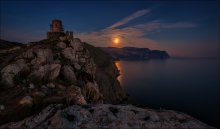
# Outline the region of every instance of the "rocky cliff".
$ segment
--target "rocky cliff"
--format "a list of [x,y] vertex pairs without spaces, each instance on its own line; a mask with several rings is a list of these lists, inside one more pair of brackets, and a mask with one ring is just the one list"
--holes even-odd
[[63,36],[58,38],[48,39],[37,42],[30,43],[25,47],[1,51],[1,55],[7,55],[11,58],[2,58],[0,73],[1,71],[0,82],[0,105],[2,110],[0,110],[0,124],[11,121],[21,120],[23,118],[38,112],[46,106],[50,104],[58,103],[62,103],[66,105],[94,103],[118,103],[126,96],[117,79],[118,71],[111,56],[96,48],[86,43],[81,42],[80,39],[69,40],[67,37]]
[[151,50],[147,48],[143,48],[129,47],[118,48],[112,47],[101,47],[102,51],[103,50],[114,57],[114,58],[118,59],[127,60],[140,60],[157,59],[164,59],[169,58],[169,56],[167,52],[165,51],[155,50]]
[[198,129],[211,129],[213,128],[185,114],[173,111],[163,110],[158,111],[147,108],[140,108],[129,105],[110,105],[120,103],[126,96],[117,79],[119,74],[112,57],[98,48],[92,46],[77,39],[70,40],[65,36],[48,39],[37,42],[30,43],[25,46],[14,48],[8,48],[0,51],[1,66],[0,71],[0,129],[7,129],[81,129],[141,129]]

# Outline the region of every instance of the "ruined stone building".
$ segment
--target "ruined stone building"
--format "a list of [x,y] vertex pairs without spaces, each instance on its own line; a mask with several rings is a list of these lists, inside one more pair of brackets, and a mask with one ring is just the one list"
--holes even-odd
[[62,21],[60,20],[52,20],[52,24],[50,26],[50,31],[53,32],[63,32],[64,31],[63,28]]
[[60,20],[55,19],[53,20],[52,21],[52,22],[50,26],[50,30],[51,31],[47,32],[47,38],[51,38],[56,37],[65,36],[69,39],[71,39],[69,40],[73,39],[73,33],[72,31],[68,31],[64,32],[64,27],[63,29],[62,21]]

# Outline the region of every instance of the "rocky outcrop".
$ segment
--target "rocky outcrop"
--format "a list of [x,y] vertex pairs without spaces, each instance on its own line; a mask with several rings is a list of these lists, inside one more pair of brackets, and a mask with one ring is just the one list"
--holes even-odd
[[187,115],[182,113],[169,110],[164,110],[156,111],[151,109],[145,108],[140,108],[129,105],[126,106],[120,105],[100,104],[98,105],[74,105],[63,109],[63,105],[51,105],[46,108],[36,116],[32,116],[21,121],[7,124],[0,127],[0,128],[5,129],[24,129],[22,128],[35,129],[37,128],[42,129],[71,129],[75,128],[80,129],[99,129],[97,128],[106,129],[216,129],[209,126]]
[[62,73],[66,80],[73,83],[77,81],[76,76],[72,67],[68,65],[64,65],[63,67],[63,71],[62,72],[64,73]]
[[30,77],[32,77],[36,78],[40,80],[45,79],[47,79],[47,81],[56,79],[58,76],[60,72],[61,65],[59,64],[47,64],[42,66],[41,66],[36,70],[33,71],[30,75]]
[[72,103],[77,104],[87,104],[87,103],[82,93],[81,88],[80,88],[76,86],[72,86],[74,85],[71,86],[66,89],[66,93],[68,98],[67,100],[70,105]]
[[94,83],[88,82],[83,88],[82,92],[88,101],[90,103],[94,103],[96,102],[103,103],[103,97],[102,92],[101,94],[98,86],[97,83]]
[[36,55],[36,59],[35,57],[31,62],[32,65],[39,65],[52,62],[53,60],[53,54],[51,49],[49,48],[45,48],[47,49],[33,49],[33,54]]
[[24,59],[20,59],[18,60],[13,63],[8,65],[1,70],[1,83],[5,85],[1,85],[5,87],[2,88],[7,88],[15,86],[14,85],[14,77],[20,73],[18,72],[25,71],[29,70],[29,69]]
[[[101,51],[93,46],[87,47],[87,44],[82,42],[78,39],[73,39],[69,40],[62,35],[62,38],[48,39],[29,44],[18,53],[15,54],[13,59],[4,61],[4,63],[0,69],[1,74],[0,77],[0,105],[4,105],[5,109],[0,112],[0,124],[20,120],[30,115],[32,115],[38,112],[48,105],[56,103],[61,103],[65,105],[94,103],[92,104],[103,103],[118,103],[126,96],[119,83],[116,86],[117,76],[111,71],[117,71],[117,70],[112,59],[102,51],[97,56],[94,51]],[[108,61],[105,65],[98,63],[103,62],[101,57]]]
[[64,49],[62,54],[63,54],[65,58],[70,60],[72,62],[76,62],[77,61],[77,57],[78,57],[75,52],[74,49],[73,49],[70,47]]
[[66,48],[66,44],[65,43],[61,41],[62,42],[57,43],[57,46],[62,49]]
[[119,81],[116,79],[119,74],[118,72],[119,72],[113,61],[114,60],[111,56],[100,49],[96,47],[94,47],[86,43],[84,43],[85,48],[87,48],[91,56],[94,60],[95,65],[97,66],[95,70],[96,70],[95,75],[96,81],[99,86],[99,90],[101,91],[105,103],[113,103],[115,104],[119,102],[123,101],[124,98],[126,98],[126,95],[123,89],[120,85]]

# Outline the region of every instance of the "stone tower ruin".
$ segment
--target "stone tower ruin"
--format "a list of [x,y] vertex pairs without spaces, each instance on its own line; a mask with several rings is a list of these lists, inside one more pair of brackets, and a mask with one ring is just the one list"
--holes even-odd
[[60,20],[54,19],[56,20],[52,20],[52,24],[50,26],[50,31],[53,32],[63,32],[64,31],[63,28],[62,21]]
[[55,37],[65,36],[69,39],[73,39],[73,32],[71,31],[66,31],[66,33],[64,33],[64,29],[62,23],[62,21],[60,20],[54,19],[50,25],[50,30],[51,31],[47,32],[47,36],[48,40],[50,38],[55,38],[53,37],[57,38]]

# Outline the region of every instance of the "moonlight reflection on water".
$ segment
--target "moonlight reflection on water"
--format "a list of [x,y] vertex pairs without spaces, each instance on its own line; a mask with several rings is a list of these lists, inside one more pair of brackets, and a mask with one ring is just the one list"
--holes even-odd
[[122,86],[122,76],[121,72],[122,72],[121,62],[119,61],[115,61],[115,64],[117,68],[119,71],[119,76],[117,78],[121,84]]

